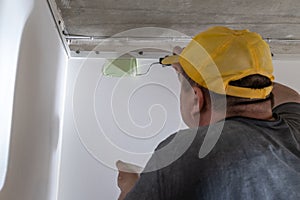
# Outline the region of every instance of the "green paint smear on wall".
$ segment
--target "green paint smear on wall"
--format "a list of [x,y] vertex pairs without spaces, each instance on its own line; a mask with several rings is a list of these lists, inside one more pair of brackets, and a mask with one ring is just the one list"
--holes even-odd
[[132,76],[136,76],[137,70],[137,62],[136,58],[119,58],[117,59],[108,59],[103,68],[103,74],[106,76],[115,77]]

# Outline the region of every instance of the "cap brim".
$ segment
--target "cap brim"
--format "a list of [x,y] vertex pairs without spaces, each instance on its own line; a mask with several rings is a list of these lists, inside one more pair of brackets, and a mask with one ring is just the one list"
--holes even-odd
[[174,64],[175,63],[179,63],[179,55],[171,55],[173,56],[168,56],[164,58],[161,62],[162,64],[167,65]]

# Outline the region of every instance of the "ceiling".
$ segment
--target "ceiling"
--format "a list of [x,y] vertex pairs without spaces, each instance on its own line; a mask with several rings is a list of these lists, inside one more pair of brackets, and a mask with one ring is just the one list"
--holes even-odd
[[[128,44],[134,44],[138,43],[142,50],[142,44],[148,43],[153,45],[145,46],[150,49],[165,41],[186,43],[190,37],[211,26],[222,25],[238,29],[248,29],[260,33],[267,42],[269,43],[274,54],[300,54],[300,0],[151,0],[48,0],[52,2],[52,9],[57,13],[60,28],[63,33],[63,37],[67,39],[67,43],[71,50],[78,53],[81,51],[92,51],[100,43],[110,38],[110,42],[102,43],[102,51],[113,51],[118,47]],[[143,27],[157,27],[153,28],[140,29]]]

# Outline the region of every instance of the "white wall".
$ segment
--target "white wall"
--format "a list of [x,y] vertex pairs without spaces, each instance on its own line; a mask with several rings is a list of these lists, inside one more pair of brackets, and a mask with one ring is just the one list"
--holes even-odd
[[[182,126],[179,111],[179,101],[177,97],[179,90],[179,83],[174,71],[169,68],[163,68],[159,65],[152,67],[148,76],[116,78],[103,77],[101,71],[105,59],[70,59],[69,64],[64,131],[63,140],[61,171],[59,194],[59,200],[78,200],[87,199],[91,200],[108,199],[117,199],[119,192],[116,183],[117,172],[114,165],[118,159],[142,165],[146,162],[156,145],[163,139],[177,130]],[[146,60],[140,63],[145,70],[150,66],[151,60]],[[118,151],[113,144],[124,150]],[[135,136],[129,136],[125,133],[129,132]],[[134,153],[145,153],[145,155],[136,155]],[[153,132],[158,134],[152,136]],[[107,138],[103,137],[103,133]]]
[[300,55],[299,57],[296,61],[295,59],[291,60],[292,59],[286,60],[275,60],[273,61],[274,67],[275,82],[280,82],[285,84],[297,91],[300,92],[300,77],[299,79],[300,71]]
[[[0,191],[4,184],[5,176],[7,169],[8,153],[10,137],[11,127],[13,100],[17,63],[21,38],[24,26],[33,7],[33,1],[30,0],[28,1],[23,0],[19,1],[13,0],[15,1],[2,0],[4,1],[0,1],[0,68],[0,97],[1,101],[0,108],[1,112],[0,113],[0,159]],[[14,17],[8,20],[8,16],[13,15]]]
[[[9,107],[13,105],[11,133],[9,152],[8,168],[5,181],[4,186],[0,192],[0,200],[40,200],[55,199],[57,186],[57,181],[60,150],[60,138],[61,134],[65,83],[65,73],[67,66],[67,57],[62,45],[52,17],[46,1],[34,0],[2,0],[0,4],[1,12],[1,22],[0,26],[1,34],[1,79],[4,77],[7,81],[9,90],[4,92],[4,106],[8,107],[7,113],[5,117],[10,121]],[[9,134],[9,125],[5,130],[5,134]],[[1,102],[3,99],[1,90]],[[16,70],[16,80],[14,73]],[[3,103],[1,103],[1,113]]]
[[[91,200],[108,199],[117,199],[119,191],[116,185],[117,172],[113,165],[116,160],[120,159],[142,165],[147,161],[149,154],[138,156],[131,152],[142,152],[150,153],[161,140],[181,127],[185,127],[181,123],[178,98],[179,86],[175,72],[169,68],[163,68],[158,65],[152,68],[148,76],[116,78],[103,77],[101,73],[104,59],[75,59],[69,59],[64,133],[63,137],[59,200],[76,200],[87,199]],[[274,60],[276,80],[283,82],[300,91],[300,81],[297,77],[300,61],[282,61]],[[145,70],[153,60],[145,60],[141,64]],[[152,112],[148,112],[152,105],[161,104],[166,112],[157,107],[153,107]],[[123,152],[115,151],[114,147],[106,144],[112,144],[123,149]],[[153,116],[151,127],[141,127],[151,123],[150,117]],[[154,137],[150,137],[157,129],[159,134]],[[127,131],[132,131],[134,136],[125,135]],[[165,118],[165,124],[160,123]],[[98,136],[104,134],[107,138]],[[132,153],[123,153],[128,150]],[[150,138],[141,139],[145,136]],[[133,122],[128,119],[132,118]]]

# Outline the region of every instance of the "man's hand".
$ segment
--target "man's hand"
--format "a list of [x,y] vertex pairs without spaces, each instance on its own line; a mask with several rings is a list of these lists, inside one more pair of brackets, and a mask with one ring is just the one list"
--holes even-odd
[[[178,63],[173,63],[172,66],[176,71],[177,73],[181,73],[182,71],[181,65]],[[175,55],[179,55],[183,50],[181,47],[177,46],[173,48],[173,54]]]
[[119,197],[118,200],[123,200],[129,191],[132,189],[136,182],[139,178],[139,174],[142,170],[142,168],[138,166],[128,163],[126,163],[121,161],[117,161],[116,165],[119,171],[118,176],[118,187],[120,188],[121,192]]

